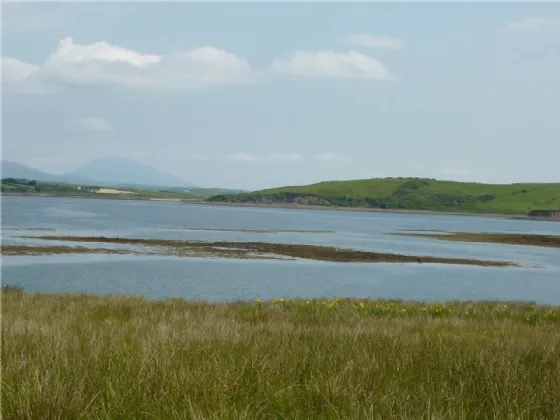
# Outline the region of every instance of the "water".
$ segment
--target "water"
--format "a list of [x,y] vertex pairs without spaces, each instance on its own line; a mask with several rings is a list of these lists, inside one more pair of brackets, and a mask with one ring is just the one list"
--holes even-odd
[[[238,241],[260,241],[342,246],[360,249],[413,254],[513,261],[526,266],[519,268],[492,268],[430,264],[375,264],[304,261],[267,261],[206,258],[182,258],[121,255],[74,255],[2,257],[2,284],[22,285],[26,290],[46,292],[78,292],[140,295],[152,298],[180,297],[214,301],[303,297],[364,297],[432,300],[523,300],[546,304],[560,304],[560,251],[554,248],[478,243],[445,242],[433,239],[390,236],[385,234],[407,230],[444,230],[478,232],[522,232],[560,235],[560,223],[463,216],[304,210],[195,205],[177,203],[22,197],[2,197],[2,239],[5,244],[38,244],[41,240],[21,239],[25,235],[62,235]],[[249,233],[241,230],[286,230],[329,231],[329,233]],[[231,231],[208,231],[204,229],[222,229]]]

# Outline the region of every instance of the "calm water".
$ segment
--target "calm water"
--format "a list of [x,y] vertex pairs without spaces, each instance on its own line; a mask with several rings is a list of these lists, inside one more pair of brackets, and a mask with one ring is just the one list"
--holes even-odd
[[[484,232],[522,232],[560,235],[560,223],[444,215],[424,215],[188,205],[179,203],[19,197],[2,197],[2,239],[5,244],[35,244],[41,241],[19,238],[24,235],[62,235],[243,241],[261,241],[343,246],[361,249],[424,255],[431,255],[514,261],[528,266],[521,268],[491,268],[429,264],[371,264],[298,261],[269,261],[101,255],[37,256],[2,257],[2,284],[22,285],[26,290],[60,292],[124,293],[155,298],[180,297],[217,301],[283,297],[343,297],[348,296],[431,300],[470,299],[527,300],[545,304],[560,304],[560,249],[494,244],[449,242],[432,239],[388,236],[384,234],[406,230],[446,230]],[[333,233],[249,233],[243,230],[319,230]],[[232,231],[207,231],[203,229],[228,229]],[[37,231],[37,227],[54,231]]]

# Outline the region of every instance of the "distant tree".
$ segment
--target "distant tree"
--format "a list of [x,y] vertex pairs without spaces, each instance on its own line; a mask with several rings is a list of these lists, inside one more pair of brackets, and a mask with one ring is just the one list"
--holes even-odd
[[33,180],[29,181],[27,185],[32,187],[36,187],[37,186],[37,182],[36,180]]

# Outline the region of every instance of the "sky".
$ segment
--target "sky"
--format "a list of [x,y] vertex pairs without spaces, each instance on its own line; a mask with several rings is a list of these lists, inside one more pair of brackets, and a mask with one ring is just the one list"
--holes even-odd
[[307,184],[320,181],[384,177],[419,177],[495,183],[526,182],[560,182],[560,3],[323,3],[18,3],[3,3],[2,28],[2,157],[56,174],[70,171],[95,158],[107,155],[122,155],[173,174],[199,186],[251,189]]

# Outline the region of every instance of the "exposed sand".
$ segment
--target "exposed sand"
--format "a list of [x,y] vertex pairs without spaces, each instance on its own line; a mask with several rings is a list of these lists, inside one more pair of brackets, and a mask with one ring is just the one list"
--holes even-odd
[[107,188],[99,188],[101,189],[97,190],[97,193],[108,194],[135,194],[134,192],[122,190]]

